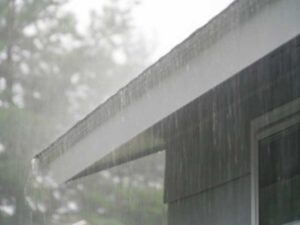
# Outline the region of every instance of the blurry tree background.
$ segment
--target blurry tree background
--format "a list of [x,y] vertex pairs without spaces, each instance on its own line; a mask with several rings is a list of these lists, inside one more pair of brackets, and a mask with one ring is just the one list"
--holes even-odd
[[64,188],[60,188],[46,178],[30,179],[30,161],[33,154],[41,150],[68,128],[124,85],[145,67],[149,53],[143,40],[135,29],[131,16],[137,1],[110,0],[103,4],[102,10],[91,12],[89,25],[84,32],[78,32],[76,17],[63,8],[68,1],[62,0],[0,0],[0,224],[18,225],[69,224],[82,220],[89,224],[122,225],[148,224],[153,225],[165,224],[165,208],[162,203],[162,189],[163,159],[162,155],[157,155],[132,163],[121,169],[117,168],[84,179]]

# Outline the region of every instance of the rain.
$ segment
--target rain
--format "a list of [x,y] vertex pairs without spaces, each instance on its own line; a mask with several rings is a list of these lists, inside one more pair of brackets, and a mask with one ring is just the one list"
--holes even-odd
[[242,0],[194,1],[106,0],[100,1],[64,0],[1,0],[0,5],[0,225],[192,225],[203,224],[226,225],[300,225],[300,91],[300,2],[296,0]]

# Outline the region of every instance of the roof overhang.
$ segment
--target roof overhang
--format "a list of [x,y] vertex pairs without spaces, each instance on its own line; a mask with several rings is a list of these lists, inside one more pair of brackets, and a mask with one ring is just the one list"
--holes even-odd
[[251,64],[300,33],[300,0],[241,0],[235,2],[206,25],[198,30],[157,62],[78,123],[46,149],[34,157],[34,161],[38,164],[39,169],[51,175],[56,182],[61,183],[141,157],[159,151],[164,150],[166,141],[152,129],[154,125],[158,126],[167,117]]

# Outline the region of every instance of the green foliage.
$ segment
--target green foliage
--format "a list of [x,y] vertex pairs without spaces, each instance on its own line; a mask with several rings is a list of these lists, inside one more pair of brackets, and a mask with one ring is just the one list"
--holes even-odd
[[[139,184],[140,185],[133,185],[134,179],[130,178],[131,183],[126,184],[121,182],[117,184],[113,182],[113,179],[109,178],[104,178],[98,175],[96,178],[90,178],[85,181],[88,183],[93,183],[94,185],[85,186],[86,189],[83,192],[80,200],[81,214],[82,217],[91,224],[102,224],[100,223],[95,223],[99,218],[98,222],[104,219],[109,220],[113,218],[114,223],[125,225],[136,225],[143,224],[148,225],[159,224],[161,225],[166,224],[166,208],[162,203],[162,190]],[[99,182],[90,182],[95,179]]]
[[[130,175],[121,171],[110,172],[110,176],[106,178],[99,176],[65,187],[57,187],[48,177],[33,179],[30,173],[30,160],[33,154],[41,150],[72,124],[127,82],[143,68],[147,54],[143,42],[135,35],[131,18],[131,11],[135,4],[120,5],[121,0],[110,0],[100,13],[92,12],[90,25],[85,33],[81,33],[76,29],[77,23],[72,14],[62,10],[66,1],[60,0],[1,0],[0,5],[0,205],[13,209],[11,214],[0,209],[0,224],[26,225],[55,224],[69,224],[84,218],[90,224],[120,225],[151,224],[165,224],[164,214],[166,210],[162,203],[162,191],[147,184],[130,185],[123,182],[117,185],[112,181],[117,177],[121,180]],[[134,175],[140,176],[144,174],[145,180],[154,178],[153,174],[136,173],[131,170],[130,183],[136,183],[137,179]],[[143,169],[156,165],[153,161],[148,164],[142,163]]]

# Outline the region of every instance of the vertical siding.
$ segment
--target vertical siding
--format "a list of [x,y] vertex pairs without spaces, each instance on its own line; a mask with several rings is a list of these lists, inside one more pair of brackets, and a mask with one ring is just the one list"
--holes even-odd
[[[166,119],[170,131],[165,133],[170,135],[164,138],[169,141],[166,155],[165,196],[165,202],[174,202],[202,192],[229,181],[250,174],[250,122],[255,118],[300,96],[300,36],[299,36],[242,71],[230,79],[211,90]],[[171,136],[172,132],[177,135]]]
[[169,208],[168,223],[174,225],[251,225],[250,210],[250,176],[246,176],[206,191],[198,195],[192,196],[183,200],[169,204]]

